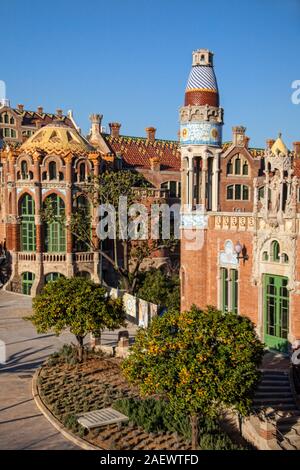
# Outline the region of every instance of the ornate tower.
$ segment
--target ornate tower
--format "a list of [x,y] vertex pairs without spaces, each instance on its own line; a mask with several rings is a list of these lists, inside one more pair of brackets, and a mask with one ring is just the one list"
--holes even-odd
[[182,308],[187,308],[193,303],[204,307],[206,297],[205,291],[207,244],[207,227],[209,211],[218,211],[219,187],[219,157],[221,152],[222,138],[223,110],[219,105],[219,96],[217,83],[213,67],[213,53],[206,49],[200,49],[193,52],[192,69],[189,76],[185,92],[185,100],[184,105],[180,110],[180,139],[182,183],[182,212],[181,227],[182,231],[181,260]]

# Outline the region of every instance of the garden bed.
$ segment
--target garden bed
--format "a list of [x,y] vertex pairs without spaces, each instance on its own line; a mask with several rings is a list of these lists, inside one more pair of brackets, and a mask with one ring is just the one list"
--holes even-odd
[[[160,400],[148,399],[148,402],[140,399],[137,389],[129,385],[123,376],[120,367],[121,359],[96,355],[92,355],[80,364],[72,363],[66,348],[63,354],[51,356],[48,361],[41,369],[37,382],[38,389],[41,400],[58,420],[66,427],[74,433],[102,449],[115,450],[190,450],[191,446],[189,436],[185,429],[181,429],[179,421],[169,422],[161,417],[165,412]],[[77,422],[78,414],[89,411],[105,408],[111,406],[123,411],[129,416],[129,422],[93,429],[89,431],[81,427]],[[234,449],[239,448],[215,425],[209,425],[202,437],[202,448]]]

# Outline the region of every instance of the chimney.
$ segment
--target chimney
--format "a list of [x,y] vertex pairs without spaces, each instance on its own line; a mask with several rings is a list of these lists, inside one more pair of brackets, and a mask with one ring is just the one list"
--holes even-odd
[[89,118],[90,118],[91,124],[90,135],[90,139],[89,139],[91,143],[98,143],[100,138],[101,141],[101,123],[103,116],[104,115],[98,114],[91,114]]
[[250,138],[247,136],[244,137],[244,142],[245,148],[247,148],[248,149]]
[[273,145],[275,142],[275,140],[273,139],[267,139],[266,142],[267,149],[271,149]]
[[22,104],[18,104],[17,107],[19,111],[23,112],[24,108],[24,105]]
[[63,114],[62,109],[58,109],[57,108],[56,113],[59,118],[62,118],[63,116]]
[[233,134],[232,141],[233,139],[233,145],[241,147],[244,147],[246,142],[245,141],[245,134],[246,128],[242,126],[236,126],[232,128]]
[[111,122],[113,123],[109,123],[110,131],[111,136],[114,138],[118,138],[120,134],[120,130],[121,124],[117,122]]
[[298,142],[293,142],[294,156],[296,158],[300,158],[300,141],[296,141]]
[[156,128],[152,127],[148,127],[145,129],[147,136],[147,140],[151,141],[152,142],[156,141],[155,140],[155,138]]
[[150,166],[152,171],[160,171],[160,161],[158,156],[154,156],[156,157],[150,157]]
[[43,107],[42,106],[38,106],[37,111],[38,114],[43,114]]

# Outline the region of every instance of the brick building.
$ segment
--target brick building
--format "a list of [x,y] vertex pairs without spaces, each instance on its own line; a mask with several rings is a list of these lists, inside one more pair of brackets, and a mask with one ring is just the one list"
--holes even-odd
[[181,280],[182,309],[189,308],[193,303],[199,306],[214,305],[224,311],[235,311],[250,318],[255,324],[262,340],[271,348],[286,351],[290,343],[300,338],[300,266],[299,262],[300,248],[299,226],[300,220],[300,198],[299,175],[300,143],[295,141],[293,151],[288,150],[280,135],[276,140],[268,139],[265,149],[251,149],[243,126],[233,127],[232,142],[222,145],[223,110],[219,105],[219,93],[213,67],[213,53],[202,48],[193,53],[193,62],[185,93],[185,104],[180,110],[181,133],[180,138],[182,185],[182,204]]
[[[99,281],[107,267],[100,261],[99,252],[84,251],[83,247],[78,244],[68,229],[64,229],[58,222],[45,223],[41,219],[41,210],[49,201],[59,216],[63,214],[68,222],[72,213],[82,206],[88,211],[93,211],[81,190],[91,174],[97,175],[109,167],[117,171],[122,168],[143,173],[152,186],[145,195],[147,201],[162,198],[178,198],[180,187],[180,160],[177,143],[155,139],[155,128],[147,128],[147,134],[144,139],[119,135],[120,124],[114,123],[110,124],[111,134],[106,134],[102,132],[100,115],[91,115],[91,131],[87,138],[83,137],[70,112],[66,117],[60,110],[55,114],[44,113],[40,107],[36,112],[26,111],[20,104],[17,109],[9,107],[7,103],[0,108],[0,126],[2,134],[0,178],[0,271],[4,260],[2,255],[4,245],[6,249],[5,268],[9,278],[5,288],[9,290],[35,295],[45,283],[62,275],[67,276],[80,275]],[[166,263],[167,253],[156,253],[156,266]],[[96,218],[93,213],[93,229],[95,233]]]

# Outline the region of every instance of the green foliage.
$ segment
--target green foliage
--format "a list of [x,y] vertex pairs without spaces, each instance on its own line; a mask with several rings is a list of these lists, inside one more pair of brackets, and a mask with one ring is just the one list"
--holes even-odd
[[74,433],[82,437],[87,434],[87,430],[80,425],[77,420],[78,419],[75,414],[71,413],[66,415],[63,421],[64,426]]
[[140,283],[141,285],[137,293],[137,296],[142,299],[159,305],[164,306],[168,309],[176,308],[179,309],[180,305],[180,284],[178,275],[173,275],[171,276],[158,269],[151,269],[141,275]]
[[249,319],[232,313],[223,313],[210,307],[203,311],[193,306],[190,311],[180,312],[174,310],[154,319],[148,329],[139,329],[130,355],[122,364],[123,371],[129,381],[139,386],[142,395],[160,394],[168,399],[174,413],[187,413],[192,416],[216,416],[221,405],[234,408],[244,415],[249,411],[255,387],[260,375],[258,369],[263,353],[263,346],[257,337],[253,325]]
[[106,328],[113,330],[121,326],[125,325],[125,313],[123,307],[123,301],[120,299],[113,299],[109,297],[105,288],[87,279],[73,277],[75,278],[60,278],[57,280],[46,284],[41,293],[33,299],[33,315],[26,318],[31,321],[36,328],[38,333],[45,333],[49,331],[54,331],[57,335],[69,327],[70,332],[75,335],[77,340],[81,346],[83,339],[87,333],[100,331]]
[[[160,399],[148,398],[143,400],[139,400],[134,398],[127,398],[118,400],[112,404],[114,408],[128,416],[131,423],[141,427],[147,432],[167,432],[177,433],[183,437],[186,441],[191,441],[191,430],[189,416],[183,413],[176,416],[166,401]],[[217,421],[207,417],[200,420],[199,425],[199,442],[201,450],[232,450],[241,448],[232,442],[230,438],[221,430]]]
[[149,187],[151,186],[141,173],[135,172],[131,170],[121,170],[117,171],[107,171],[102,173],[98,176],[94,176],[91,181],[91,184],[86,187],[86,192],[91,195],[95,206],[96,206],[100,203],[112,204],[118,210],[119,198],[122,196],[126,196],[128,205],[136,202],[137,198],[136,192],[134,188]]
[[78,358],[77,349],[74,345],[64,344],[60,350],[51,354],[47,360],[47,365],[50,366],[54,366],[60,363],[65,363],[70,365],[74,365],[78,362]]

